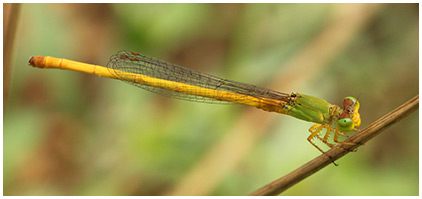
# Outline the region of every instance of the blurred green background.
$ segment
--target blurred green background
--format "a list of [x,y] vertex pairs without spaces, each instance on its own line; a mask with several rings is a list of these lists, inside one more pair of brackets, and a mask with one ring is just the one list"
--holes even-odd
[[[255,84],[284,92],[300,92],[315,96],[339,105],[344,96],[357,96],[361,104],[362,129],[380,117],[418,94],[419,4],[22,4],[19,11],[11,66],[4,67],[4,75],[11,79],[9,85],[6,81],[3,88],[10,94],[4,98],[4,165],[4,195],[245,195],[301,166],[321,154],[306,141],[311,123],[238,105],[219,105],[195,103],[171,99],[151,93],[118,81],[70,71],[36,69],[28,65],[29,56],[51,56],[102,65],[106,64],[110,56],[121,50],[135,51],[228,79]],[[419,195],[418,111],[379,135],[358,150],[338,160],[339,167],[330,165],[289,189],[280,195]]]

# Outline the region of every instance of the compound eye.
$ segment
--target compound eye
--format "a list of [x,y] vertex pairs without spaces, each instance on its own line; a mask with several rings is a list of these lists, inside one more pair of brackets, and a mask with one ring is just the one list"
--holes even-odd
[[338,127],[340,131],[348,132],[349,131],[353,129],[354,127],[354,123],[352,119],[350,118],[341,118],[343,119],[339,119],[337,122]]

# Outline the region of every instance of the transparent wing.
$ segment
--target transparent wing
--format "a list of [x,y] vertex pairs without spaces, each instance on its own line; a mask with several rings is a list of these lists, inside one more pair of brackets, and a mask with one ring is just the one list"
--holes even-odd
[[137,83],[127,75],[122,75],[120,71],[144,75],[160,79],[169,80],[169,84],[172,82],[179,82],[195,86],[199,88],[206,88],[214,90],[225,91],[233,93],[256,97],[257,98],[265,98],[288,101],[288,94],[283,93],[264,88],[262,88],[249,84],[237,82],[202,73],[191,69],[134,52],[126,51],[121,51],[111,57],[109,62],[107,65],[111,72],[120,79],[128,83],[152,92],[168,96],[179,99],[198,102],[211,103],[232,103],[212,98],[212,94],[207,97],[199,96],[201,92],[210,92],[199,89],[197,90],[198,95],[188,94],[166,89],[154,87]]

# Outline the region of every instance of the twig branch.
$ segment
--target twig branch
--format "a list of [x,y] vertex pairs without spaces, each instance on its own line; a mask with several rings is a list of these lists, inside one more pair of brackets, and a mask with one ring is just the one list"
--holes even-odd
[[3,73],[4,71],[3,80],[3,108],[4,106],[3,115],[7,107],[9,93],[11,76],[12,64],[13,53],[13,49],[15,41],[16,32],[20,9],[20,4],[16,3],[8,3],[3,5],[4,15],[4,32],[3,36],[4,46],[4,62]]
[[[347,150],[339,150],[334,148],[326,152],[333,160],[337,160],[351,151],[356,149],[389,127],[407,116],[411,113],[418,109],[419,99],[419,94],[391,112],[385,115],[357,134],[346,140],[349,142],[359,143],[356,145],[351,146],[345,145],[341,145],[341,147]],[[323,168],[331,163],[331,162],[325,155],[321,155],[290,173],[260,188],[250,195],[256,196],[265,195],[277,195],[309,176]]]

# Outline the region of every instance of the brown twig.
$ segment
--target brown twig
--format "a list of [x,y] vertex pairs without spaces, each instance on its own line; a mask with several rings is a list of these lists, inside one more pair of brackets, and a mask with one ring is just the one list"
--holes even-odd
[[20,8],[20,4],[14,3],[3,4],[4,16],[4,32],[3,36],[4,46],[4,66],[3,70],[4,74],[3,85],[3,102],[4,112],[7,106],[10,84],[10,80],[12,60],[12,55],[16,32]]
[[[348,150],[332,149],[326,152],[333,160],[337,160],[351,151],[356,149],[389,127],[407,116],[411,113],[418,109],[419,99],[419,95],[417,95],[391,112],[385,115],[357,134],[346,140],[349,142],[359,143],[356,145],[351,146],[345,145],[340,146]],[[332,162],[324,155],[320,155],[320,156],[312,160],[299,168],[288,174],[260,188],[252,193],[251,195],[255,196],[266,195],[277,195],[309,176],[323,168]]]

